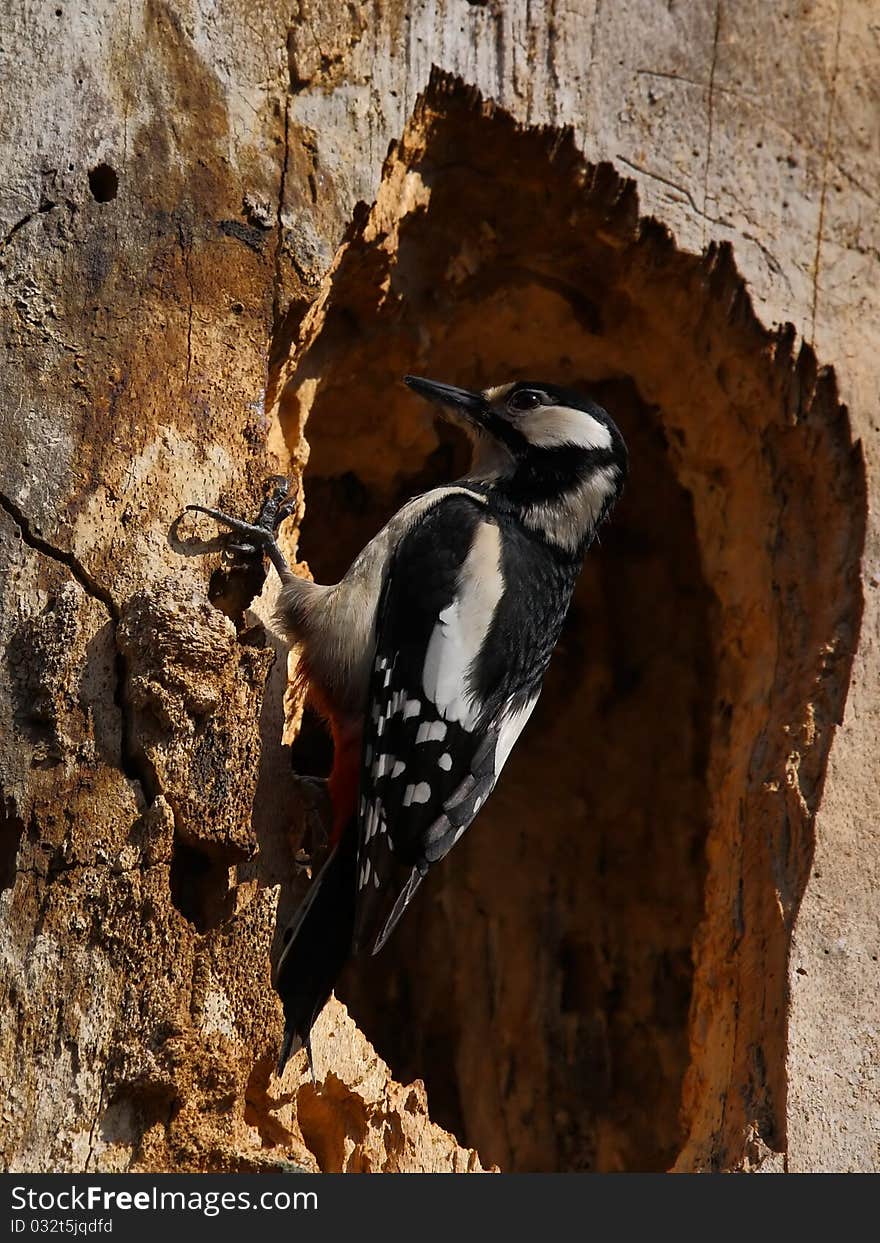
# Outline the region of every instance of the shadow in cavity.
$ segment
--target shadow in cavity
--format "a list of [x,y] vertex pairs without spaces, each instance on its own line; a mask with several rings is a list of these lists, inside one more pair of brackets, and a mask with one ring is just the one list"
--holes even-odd
[[[450,858],[433,872],[422,896],[382,955],[351,970],[339,993],[400,1080],[425,1079],[433,1119],[509,1169],[666,1168],[674,1158],[682,1139],[678,1117],[682,1077],[687,1065],[687,1020],[692,974],[690,947],[701,907],[707,822],[706,757],[712,698],[711,599],[702,579],[690,500],[672,473],[660,424],[626,381],[584,384],[620,421],[634,464],[627,494],[587,561],[540,703],[489,804]],[[333,580],[385,518],[352,471],[309,481],[302,551],[318,578]],[[432,469],[402,478],[399,497],[450,477],[465,447],[448,443],[435,452]]]
[[488,804],[464,839],[433,873],[384,953],[349,970],[338,991],[399,1079],[424,1078],[432,1115],[488,1160],[513,1170],[729,1168],[744,1161],[745,1136],[756,1132],[770,1149],[785,1148],[787,965],[792,926],[809,872],[814,825],[835,724],[840,719],[860,620],[859,563],[864,533],[864,472],[831,376],[787,328],[770,334],[757,321],[728,247],[685,255],[657,223],[639,218],[634,188],[607,166],[589,167],[566,135],[522,129],[470,93],[436,77],[388,162],[375,208],[357,219],[319,307],[304,323],[279,378],[278,414],[293,457],[304,417],[310,449],[301,550],[319,581],[334,581],[403,499],[464,470],[467,451],[400,383],[407,371],[475,388],[520,377],[586,388],[618,419],[631,450],[631,477],[623,500],[588,557],[541,700]]
[[177,910],[201,933],[217,927],[230,917],[234,908],[234,895],[229,886],[229,860],[213,856],[184,840],[175,833],[169,877],[172,902]]

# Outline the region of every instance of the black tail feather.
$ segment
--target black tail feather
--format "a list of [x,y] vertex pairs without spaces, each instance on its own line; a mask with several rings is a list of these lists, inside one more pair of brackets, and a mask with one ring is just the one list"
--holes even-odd
[[281,1074],[290,1056],[302,1047],[306,1047],[313,1083],[314,1075],[310,1036],[311,1028],[329,998],[337,979],[351,952],[354,919],[357,839],[353,823],[343,834],[341,840],[314,880],[290,925],[291,935],[276,968],[274,985],[283,1003],[285,1016],[285,1031],[280,1053],[277,1074]]
[[393,907],[384,924],[376,940],[371,952],[375,956],[384,946],[414,895],[426,873],[427,868],[414,867],[411,872],[404,887],[398,895]]
[[295,1035],[293,1030],[286,1025],[283,1038],[276,1069],[276,1075],[280,1077],[282,1074],[290,1057],[301,1047],[301,1043],[297,1043],[294,1048]]

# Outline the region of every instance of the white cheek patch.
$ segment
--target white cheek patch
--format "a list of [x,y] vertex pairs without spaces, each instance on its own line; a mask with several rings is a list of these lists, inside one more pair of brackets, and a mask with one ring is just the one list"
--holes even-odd
[[519,426],[530,443],[537,447],[550,447],[562,445],[571,445],[579,448],[600,450],[612,448],[612,437],[609,428],[587,412],[566,407],[552,406],[539,408],[519,420]]

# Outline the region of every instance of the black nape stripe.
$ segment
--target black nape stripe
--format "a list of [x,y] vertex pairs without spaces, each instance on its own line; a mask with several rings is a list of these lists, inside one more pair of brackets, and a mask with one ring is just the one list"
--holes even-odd
[[620,458],[613,448],[589,449],[577,446],[564,445],[544,448],[532,448],[527,457],[519,461],[512,475],[498,480],[495,489],[516,506],[532,505],[551,501],[566,494],[589,478],[590,474],[600,469],[615,466],[620,470]]

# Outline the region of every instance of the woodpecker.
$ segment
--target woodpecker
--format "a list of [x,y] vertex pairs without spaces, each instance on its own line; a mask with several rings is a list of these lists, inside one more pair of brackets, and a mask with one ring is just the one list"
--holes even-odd
[[578,392],[540,381],[518,381],[476,392],[409,375],[404,382],[465,430],[472,444],[472,467],[463,478],[410,499],[360,553],[336,585],[319,585],[291,573],[268,524],[249,525],[216,510],[193,506],[265,550],[281,579],[275,623],[299,654],[297,676],[330,724],[335,750],[329,789],[333,811],[330,853],[285,934],[286,943],[274,975],[287,1020],[278,1073],[292,1052],[305,1045],[311,1066],[310,1031],[349,957],[381,950],[431,867],[449,852],[484,805],[540,694],[542,679],[559,636],[586,551],[621,492],[627,475],[627,450],[618,428],[603,408]]

